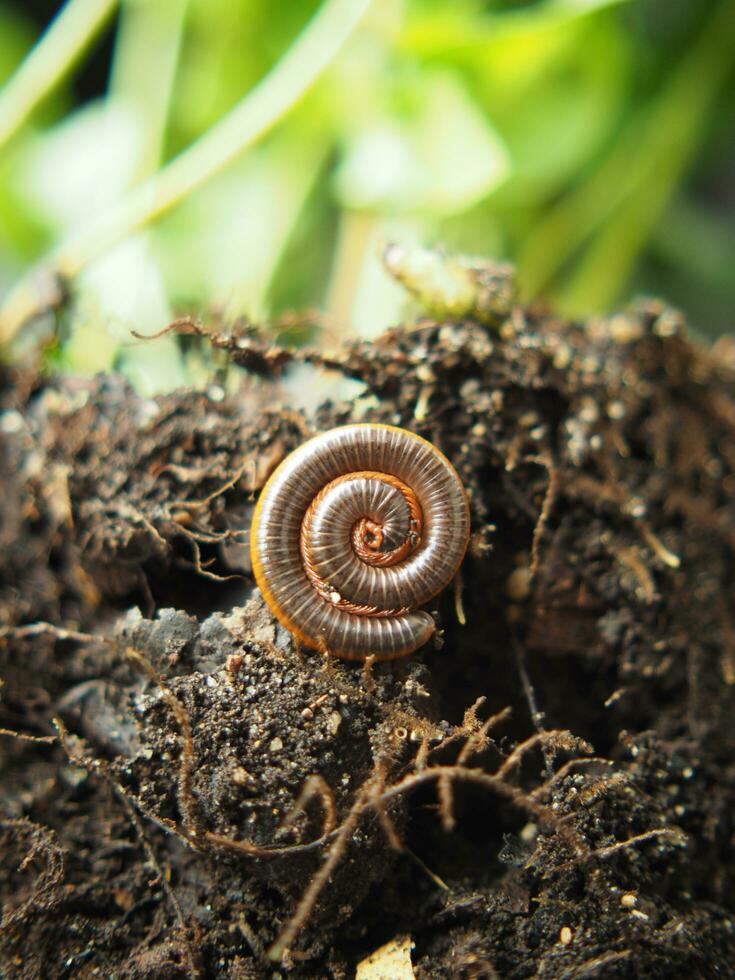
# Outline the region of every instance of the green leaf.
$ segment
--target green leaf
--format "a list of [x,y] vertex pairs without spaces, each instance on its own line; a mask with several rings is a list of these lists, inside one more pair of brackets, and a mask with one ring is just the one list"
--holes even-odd
[[421,98],[414,110],[402,116],[385,107],[383,114],[355,134],[348,144],[336,175],[336,193],[342,205],[356,209],[386,210],[390,213],[423,211],[436,215],[454,214],[468,208],[499,186],[510,170],[507,150],[487,116],[458,79],[446,71],[431,71],[422,76],[420,88]]

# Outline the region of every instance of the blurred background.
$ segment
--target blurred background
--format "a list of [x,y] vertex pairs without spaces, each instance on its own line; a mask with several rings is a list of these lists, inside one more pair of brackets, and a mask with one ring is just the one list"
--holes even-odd
[[[388,241],[502,258],[516,263],[524,297],[546,296],[565,314],[603,313],[637,293],[660,294],[686,311],[694,329],[710,338],[731,329],[735,297],[735,3],[728,0],[323,0],[42,0],[0,0],[0,344],[7,358],[42,337],[47,367],[82,372],[121,368],[146,392],[195,381],[201,367],[174,336],[149,345],[131,342],[130,330],[156,331],[178,314],[252,317],[289,337],[282,316],[291,310],[323,309],[336,335],[372,335],[401,317],[403,293],[382,268],[379,249]],[[316,340],[302,323],[289,332],[292,340]]]

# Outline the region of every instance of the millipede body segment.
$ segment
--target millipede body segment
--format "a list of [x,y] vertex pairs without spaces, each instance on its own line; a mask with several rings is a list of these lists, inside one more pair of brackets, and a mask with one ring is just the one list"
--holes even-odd
[[453,466],[432,444],[405,429],[379,424],[357,424],[336,428],[309,440],[284,460],[267,481],[256,507],[251,533],[251,558],[256,581],[274,614],[304,645],[350,659],[393,659],[412,652],[429,640],[435,629],[433,617],[420,609],[453,579],[465,553],[469,535],[469,510],[466,492]]

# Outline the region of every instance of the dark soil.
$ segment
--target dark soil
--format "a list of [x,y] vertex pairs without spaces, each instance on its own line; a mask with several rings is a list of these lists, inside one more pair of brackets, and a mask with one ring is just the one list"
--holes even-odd
[[[681,316],[656,302],[641,303],[620,315],[583,324],[481,297],[472,317],[420,321],[331,353],[273,348],[251,328],[201,338],[248,372],[238,393],[184,391],[143,400],[118,376],[46,379],[26,369],[0,369],[0,762],[0,974],[9,978],[352,978],[358,961],[397,935],[411,936],[416,978],[709,978],[734,976],[735,951],[735,346],[725,341],[709,352],[688,340]],[[245,538],[257,493],[276,464],[310,434],[351,420],[392,422],[427,436],[452,459],[471,495],[473,533],[460,584],[435,602],[444,642],[364,675],[361,667],[298,649],[266,609],[251,579]],[[326,403],[309,419],[282,404],[281,374],[295,360],[361,380],[366,392],[352,402]]]

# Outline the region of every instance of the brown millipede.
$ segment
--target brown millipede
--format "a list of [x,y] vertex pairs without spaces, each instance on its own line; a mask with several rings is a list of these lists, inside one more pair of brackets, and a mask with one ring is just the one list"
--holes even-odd
[[354,424],[330,430],[307,441],[280,464],[264,486],[255,510],[251,532],[251,558],[256,581],[266,601],[281,623],[303,644],[348,659],[393,659],[412,652],[429,640],[436,627],[432,616],[418,608],[438,594],[454,577],[466,551],[469,534],[469,510],[466,492],[453,466],[433,444],[406,430],[382,424]]

